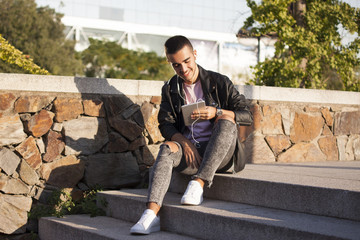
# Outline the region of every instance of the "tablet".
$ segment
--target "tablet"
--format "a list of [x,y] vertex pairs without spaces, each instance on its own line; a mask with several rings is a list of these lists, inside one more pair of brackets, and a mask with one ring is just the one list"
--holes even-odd
[[[191,126],[191,124],[197,119],[191,119],[191,114],[194,110],[199,109],[206,106],[204,101],[200,101],[198,102],[181,106],[183,118],[184,120],[185,126]],[[200,119],[196,122],[204,121],[204,119],[200,120]]]

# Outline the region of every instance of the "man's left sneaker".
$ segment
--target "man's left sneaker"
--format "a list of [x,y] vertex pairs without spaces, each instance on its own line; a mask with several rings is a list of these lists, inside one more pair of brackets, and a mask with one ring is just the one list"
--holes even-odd
[[181,204],[186,205],[198,205],[202,203],[203,199],[203,189],[198,181],[193,180],[191,181],[190,181],[184,194],[182,198],[181,199]]

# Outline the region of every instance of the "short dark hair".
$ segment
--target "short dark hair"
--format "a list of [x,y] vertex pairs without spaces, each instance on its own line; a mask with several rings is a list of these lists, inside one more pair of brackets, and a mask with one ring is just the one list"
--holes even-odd
[[185,46],[191,47],[189,48],[193,51],[193,47],[189,39],[185,37],[180,35],[176,35],[176,36],[171,37],[166,41],[164,45],[165,47],[165,53],[168,54],[174,54]]

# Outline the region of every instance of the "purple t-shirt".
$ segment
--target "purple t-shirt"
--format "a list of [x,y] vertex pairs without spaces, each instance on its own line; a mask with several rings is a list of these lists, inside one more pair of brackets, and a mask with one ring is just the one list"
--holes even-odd
[[[190,126],[188,126],[183,134],[184,136],[194,143],[197,141],[201,142],[202,141],[208,141],[211,135],[212,131],[213,124],[208,120],[206,121],[196,122]],[[191,85],[184,83],[183,86],[185,94],[185,104],[195,103],[199,101],[204,100],[204,95],[202,89],[200,80],[198,80],[198,81]]]

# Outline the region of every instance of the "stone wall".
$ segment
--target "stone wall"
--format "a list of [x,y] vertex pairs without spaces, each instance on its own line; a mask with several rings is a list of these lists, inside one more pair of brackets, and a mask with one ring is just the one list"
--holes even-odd
[[[34,204],[45,203],[48,196],[54,189],[65,188],[75,194],[99,184],[106,189],[116,189],[126,186],[137,186],[147,178],[147,170],[154,162],[160,143],[164,140],[158,129],[157,115],[159,108],[162,82],[129,80],[82,78],[9,74],[0,74],[0,233],[6,234],[21,233],[26,232],[27,214]],[[250,127],[242,127],[242,139],[245,145],[247,162],[256,163],[360,160],[360,93],[349,93],[334,91],[325,91],[247,86],[238,86],[240,92],[248,98],[254,117],[254,124]]]
[[157,126],[157,114],[160,98],[155,96],[142,99],[142,104],[137,104],[130,98],[124,95],[117,95],[49,94],[30,92],[0,92],[0,232],[8,234],[21,233],[26,232],[27,214],[34,204],[45,203],[53,190],[66,188],[71,194],[83,191],[95,186],[100,186],[104,189],[118,189],[125,186],[136,186],[144,180],[147,168],[153,164],[158,145],[154,144],[163,141]]
[[246,152],[247,162],[252,163],[261,163],[284,162],[282,163],[297,162],[334,161],[343,161],[360,160],[360,105],[338,105],[309,103],[305,104],[300,103],[257,101],[252,103],[252,111],[254,115],[254,124],[250,127],[242,127],[242,134]]

